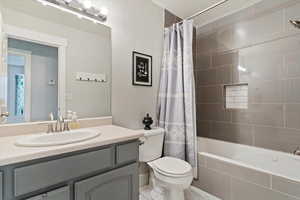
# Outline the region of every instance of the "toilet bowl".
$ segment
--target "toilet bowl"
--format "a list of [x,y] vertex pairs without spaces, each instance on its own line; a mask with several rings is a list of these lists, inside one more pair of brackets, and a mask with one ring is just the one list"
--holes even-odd
[[156,187],[162,188],[162,192],[163,200],[184,200],[184,190],[190,187],[193,179],[192,167],[186,162],[182,160],[176,158],[168,157],[164,157],[148,163],[152,170],[154,175],[153,186],[153,190],[161,190]]
[[[193,179],[193,171],[191,165],[185,161],[176,158],[170,157],[161,157],[162,153],[164,137],[164,129],[156,128],[148,131],[142,130],[144,133],[144,137],[140,146],[140,153],[139,158],[140,162],[144,162],[148,164],[151,169],[153,186],[153,190],[160,191],[163,197],[163,200],[184,200],[184,190],[190,187]],[[152,193],[157,193],[156,191]],[[157,199],[156,197],[152,199]]]

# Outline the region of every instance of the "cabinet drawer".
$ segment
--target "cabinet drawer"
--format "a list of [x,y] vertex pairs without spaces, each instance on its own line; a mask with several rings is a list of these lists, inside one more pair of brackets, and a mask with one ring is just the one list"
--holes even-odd
[[130,142],[132,143],[121,144],[117,145],[116,150],[116,159],[117,165],[125,164],[128,163],[133,162],[138,160],[138,156],[139,150],[138,142]]
[[3,181],[3,174],[4,173],[0,172],[0,200],[3,200],[3,186],[4,188]]
[[58,159],[31,165],[26,167],[16,168],[14,171],[14,195],[17,196],[38,190],[59,183],[64,182],[77,177],[93,172],[110,168],[113,166],[113,153],[114,151],[112,147],[105,149],[84,153],[77,155]]
[[32,197],[25,200],[70,200],[70,191],[69,187],[65,187],[58,189],[44,194]]

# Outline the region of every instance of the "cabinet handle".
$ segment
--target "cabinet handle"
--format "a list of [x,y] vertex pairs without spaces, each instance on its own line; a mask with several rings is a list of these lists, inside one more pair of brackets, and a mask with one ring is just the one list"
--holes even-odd
[[44,200],[48,197],[47,193],[43,194],[42,195],[42,199]]

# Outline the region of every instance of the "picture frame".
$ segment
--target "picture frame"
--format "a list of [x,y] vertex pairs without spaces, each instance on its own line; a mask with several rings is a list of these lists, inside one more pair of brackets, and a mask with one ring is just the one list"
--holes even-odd
[[152,87],[152,56],[134,51],[133,52],[132,57],[133,61],[132,66],[133,67],[132,71],[133,75],[132,80],[132,84],[138,86],[145,86]]

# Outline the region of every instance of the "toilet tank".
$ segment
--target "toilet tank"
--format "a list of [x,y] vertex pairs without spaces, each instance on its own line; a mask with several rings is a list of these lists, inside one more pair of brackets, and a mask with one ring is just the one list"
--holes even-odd
[[144,144],[141,144],[139,148],[140,148],[139,157],[140,162],[147,162],[152,161],[161,157],[162,155],[163,146],[164,138],[164,133],[165,133],[164,129],[160,128],[155,128],[151,130],[142,130],[143,134],[144,132],[144,137],[142,138],[141,139],[143,143]]

